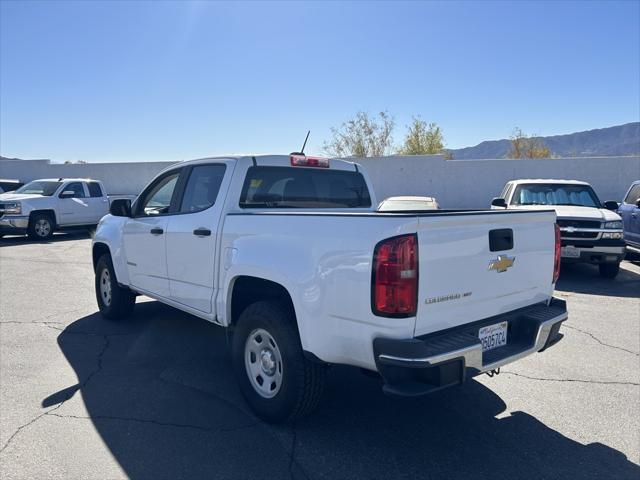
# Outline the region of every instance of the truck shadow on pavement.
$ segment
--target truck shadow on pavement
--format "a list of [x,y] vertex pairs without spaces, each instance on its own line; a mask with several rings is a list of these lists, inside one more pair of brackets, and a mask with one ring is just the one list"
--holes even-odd
[[34,240],[27,236],[7,236],[0,238],[0,247],[37,244],[48,244],[74,240],[89,239],[91,238],[95,231],[86,229],[80,229],[78,230],[70,230],[62,232],[56,232],[51,239],[46,241],[38,240]]
[[625,297],[638,298],[640,290],[640,275],[631,269],[632,263],[638,265],[636,262],[624,261],[622,265],[619,273],[615,279],[609,279],[599,276],[598,267],[594,265],[584,264],[562,264],[560,277],[557,286],[557,290],[592,295],[597,295],[617,297]]
[[[140,302],[131,318],[121,322],[108,322],[96,313],[73,322],[58,337],[58,343],[80,382],[43,399],[43,407],[58,406],[55,415],[91,422],[126,474],[132,479],[223,478],[506,478],[639,478],[640,468],[618,451],[598,443],[584,445],[567,438],[525,412],[513,412],[503,418],[495,418],[507,407],[498,395],[476,381],[423,398],[404,400],[389,399],[382,394],[378,380],[361,374],[357,369],[333,367],[319,411],[293,426],[268,426],[251,415],[242,399],[231,372],[223,329],[156,302]],[[74,402],[64,403],[73,396],[81,395],[87,410],[73,411]],[[580,408],[550,397],[562,409]]]

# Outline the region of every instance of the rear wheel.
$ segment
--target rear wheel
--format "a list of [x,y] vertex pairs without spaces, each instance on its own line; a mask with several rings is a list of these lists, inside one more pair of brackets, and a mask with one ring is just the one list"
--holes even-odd
[[28,236],[33,239],[40,240],[48,240],[52,238],[54,231],[54,223],[50,214],[42,213],[36,213],[31,217],[28,228]]
[[267,422],[276,423],[293,421],[309,413],[317,406],[323,390],[326,373],[326,366],[309,360],[304,356],[297,329],[295,315],[284,303],[261,301],[248,306],[241,315],[233,335],[232,354],[234,369],[242,394],[256,415]]
[[131,290],[119,286],[116,277],[113,267],[111,258],[109,254],[103,254],[99,259],[96,266],[95,281],[95,289],[96,297],[100,312],[105,318],[112,319],[118,319],[126,316],[133,310],[135,303],[135,295]]
[[600,263],[599,266],[599,272],[602,277],[607,278],[613,279],[618,275],[620,268],[620,263]]

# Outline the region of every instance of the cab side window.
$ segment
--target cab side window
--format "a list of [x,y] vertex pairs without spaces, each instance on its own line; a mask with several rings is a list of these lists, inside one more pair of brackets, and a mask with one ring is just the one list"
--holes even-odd
[[80,182],[71,182],[63,188],[63,191],[71,191],[75,192],[73,198],[86,198],[86,197],[83,184]]
[[142,196],[139,203],[136,208],[136,214],[143,216],[151,216],[169,214],[172,202],[180,174],[180,170],[169,173],[160,178],[145,191]]
[[180,209],[180,213],[191,213],[204,210],[215,204],[224,175],[227,167],[223,164],[214,164],[210,165],[200,165],[192,168],[186,186]]

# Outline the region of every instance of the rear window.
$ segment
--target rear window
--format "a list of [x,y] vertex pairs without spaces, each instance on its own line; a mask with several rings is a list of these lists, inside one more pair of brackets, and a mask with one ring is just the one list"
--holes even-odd
[[371,206],[371,199],[364,179],[361,173],[338,170],[328,170],[313,168],[291,167],[266,167],[256,166],[248,169],[239,204],[241,208],[365,208]]

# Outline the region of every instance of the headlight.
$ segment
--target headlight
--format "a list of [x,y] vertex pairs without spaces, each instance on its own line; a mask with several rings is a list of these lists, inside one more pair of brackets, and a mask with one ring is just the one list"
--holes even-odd
[[610,222],[606,222],[603,224],[603,228],[608,229],[622,229],[623,227],[623,225],[621,221],[612,221]]
[[15,202],[11,203],[5,203],[1,206],[5,207],[3,209],[5,214],[20,214],[21,212],[21,204],[18,202]]

